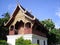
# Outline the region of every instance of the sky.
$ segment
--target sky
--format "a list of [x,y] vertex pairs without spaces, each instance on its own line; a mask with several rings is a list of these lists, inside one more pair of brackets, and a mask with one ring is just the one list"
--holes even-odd
[[[55,24],[57,29],[58,28],[60,27],[60,0],[17,0],[19,1],[19,5],[20,4],[27,10],[33,14],[33,16],[34,16],[40,20],[51,19],[52,19],[52,20]],[[0,18],[4,17],[2,15],[7,12],[11,13],[9,14],[11,15],[16,7],[17,3],[16,0],[0,0]]]

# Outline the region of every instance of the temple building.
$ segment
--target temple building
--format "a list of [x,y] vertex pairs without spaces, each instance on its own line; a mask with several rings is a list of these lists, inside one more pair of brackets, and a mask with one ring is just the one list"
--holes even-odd
[[15,9],[12,15],[8,21],[5,25],[7,27],[9,27],[9,35],[7,35],[7,43],[12,44],[10,45],[15,45],[15,43],[16,39],[17,39],[22,36],[23,36],[24,39],[32,40],[30,41],[34,44],[45,45],[47,45],[47,41],[48,37],[47,39],[48,30],[40,23],[40,21],[36,18],[28,11],[19,4],[18,4]]

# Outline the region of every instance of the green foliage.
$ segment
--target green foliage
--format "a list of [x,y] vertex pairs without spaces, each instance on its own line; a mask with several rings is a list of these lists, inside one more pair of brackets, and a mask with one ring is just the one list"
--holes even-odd
[[[50,35],[54,35],[49,38],[52,38],[52,41],[50,41],[56,44],[56,43],[60,43],[60,33],[58,29],[55,28],[53,29],[49,32],[50,33]],[[54,36],[54,37],[53,36]],[[53,38],[52,37],[53,37]]]
[[7,22],[9,20],[10,16],[8,12],[3,15],[5,17],[1,18],[0,19],[0,40],[7,40],[6,36],[8,33],[8,27],[6,27],[4,26],[4,22]]
[[49,30],[48,43],[48,45],[53,45],[54,43],[54,45],[58,43],[60,43],[60,30],[55,28],[55,25],[51,19],[48,19],[40,22]]
[[52,20],[50,19],[46,19],[48,20],[44,20],[40,22],[48,29],[53,29],[55,26]]
[[4,17],[9,19],[10,17],[9,13],[8,12],[4,14]]
[[4,40],[0,40],[0,45],[8,45],[8,43]]
[[32,44],[30,40],[24,40],[23,37],[19,37],[21,38],[16,39],[16,45],[38,45],[36,44]]
[[2,18],[3,22],[7,23],[6,22],[9,20],[10,16],[8,12],[2,15],[4,17]]

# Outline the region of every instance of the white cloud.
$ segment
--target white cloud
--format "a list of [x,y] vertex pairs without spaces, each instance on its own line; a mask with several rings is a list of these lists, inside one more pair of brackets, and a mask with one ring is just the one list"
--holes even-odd
[[56,29],[60,28],[60,26],[59,25],[55,25],[55,28],[58,28]]
[[60,16],[60,8],[58,8],[57,12],[56,10],[56,14],[59,18]]
[[55,23],[55,28],[60,28],[60,22],[56,22],[58,23]]

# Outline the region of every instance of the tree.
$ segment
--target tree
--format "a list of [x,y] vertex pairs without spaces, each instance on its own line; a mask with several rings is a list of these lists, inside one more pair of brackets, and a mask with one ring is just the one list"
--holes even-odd
[[40,22],[49,30],[48,43],[48,45],[54,45],[58,43],[59,41],[60,43],[60,35],[59,30],[55,28],[55,24],[54,23],[51,19],[46,19],[48,20],[44,20]]
[[8,45],[8,43],[4,40],[0,40],[0,45]]
[[10,16],[8,12],[3,15],[5,17],[1,18],[0,19],[0,40],[7,40],[6,34],[7,36],[8,33],[8,27],[6,27],[4,26],[4,22],[7,22],[9,20]]
[[46,28],[50,30],[54,28],[55,26],[55,25],[51,19],[47,19],[42,21],[41,22]]
[[7,12],[2,15],[3,16],[2,20],[6,23],[9,19],[10,18],[10,14]]
[[24,40],[23,37],[19,37],[21,38],[16,39],[16,43],[14,44],[19,45],[38,45],[36,44],[32,44],[30,40]]

